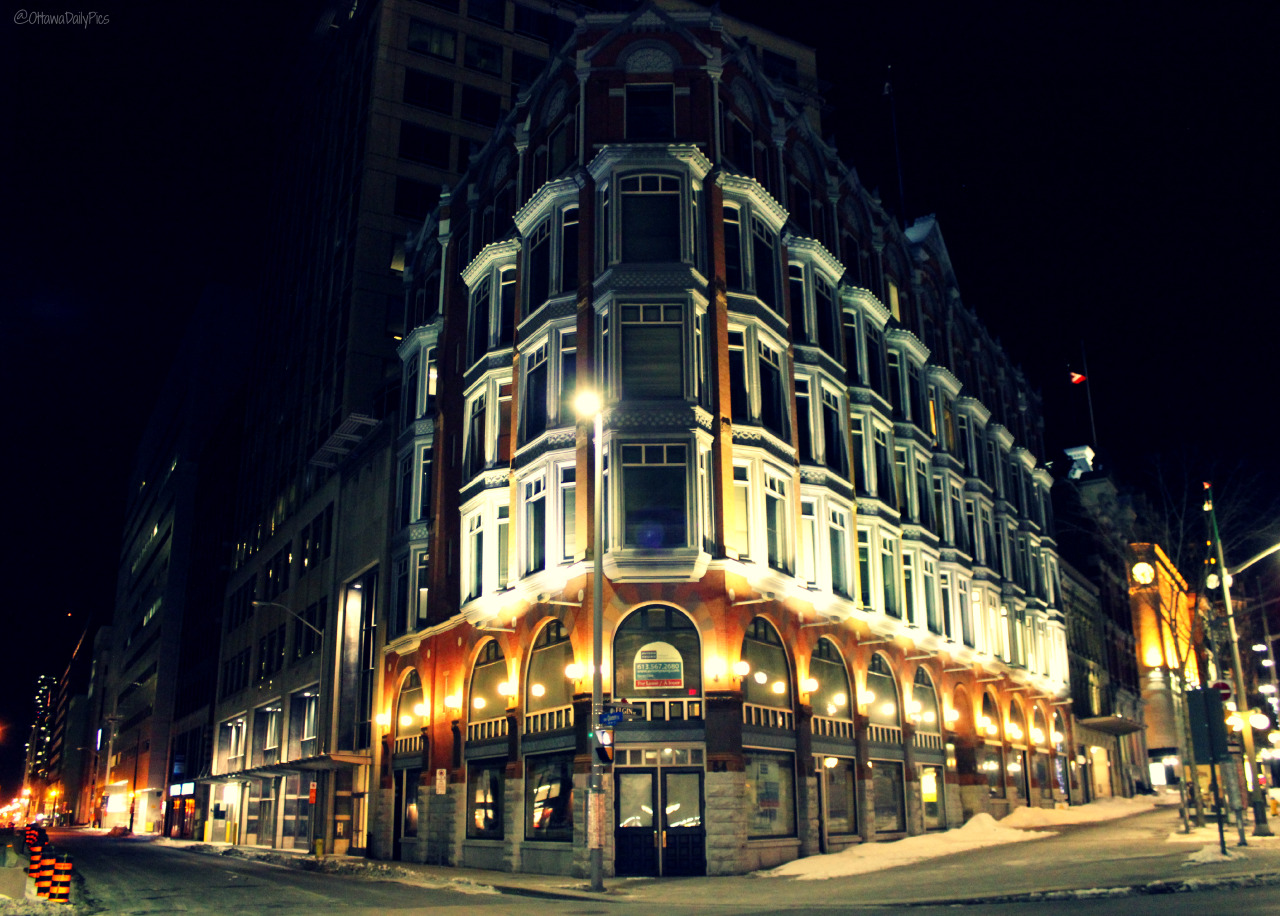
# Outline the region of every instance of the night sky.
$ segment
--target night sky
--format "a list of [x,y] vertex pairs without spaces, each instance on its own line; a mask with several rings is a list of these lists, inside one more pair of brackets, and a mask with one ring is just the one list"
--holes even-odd
[[[1280,328],[1270,267],[1277,205],[1274,36],[1280,21],[1261,5],[1073,4],[847,4],[726,2],[722,8],[816,47],[828,106],[824,129],[867,186],[880,189],[887,209],[902,213],[886,79],[892,79],[907,216],[937,213],[966,305],[975,310],[1045,396],[1050,459],[1061,460],[1060,447],[1091,441],[1083,388],[1066,380],[1087,354],[1099,449],[1119,476],[1141,477],[1155,454],[1184,448],[1241,456],[1264,474],[1272,470],[1274,362]],[[239,8],[132,0],[77,26],[20,22],[11,4],[0,24],[0,56],[5,68],[0,197],[0,375],[5,407],[3,567],[9,598],[2,638],[8,647],[0,703],[0,800],[18,786],[36,673],[60,674],[85,626],[110,618],[127,477],[138,438],[200,292],[210,282],[251,290],[259,272],[269,172],[270,104],[315,3],[282,2]]]

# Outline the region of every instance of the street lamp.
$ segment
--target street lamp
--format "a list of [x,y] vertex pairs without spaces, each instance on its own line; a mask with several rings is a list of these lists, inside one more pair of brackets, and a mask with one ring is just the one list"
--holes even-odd
[[323,631],[297,613],[291,608],[281,603],[270,601],[263,601],[255,600],[250,603],[255,607],[275,607],[283,610],[316,633],[319,637],[323,638]]
[[[603,441],[603,405],[598,392],[582,388],[575,397],[575,408],[580,420],[592,419],[594,436],[591,500],[593,508],[593,606],[592,629],[592,697],[591,730],[594,740],[598,740],[603,700],[602,663],[603,594],[602,469]],[[593,750],[592,765],[588,797],[588,840],[590,879],[590,890],[603,893],[603,839],[604,823],[603,764]]]
[[[1279,545],[1254,557],[1234,571],[1227,567],[1213,504],[1211,483],[1204,482],[1205,495],[1204,510],[1208,513],[1218,566],[1222,573],[1222,591],[1230,638],[1236,691],[1239,703],[1247,705],[1247,697],[1230,590],[1233,572],[1237,573],[1280,547]],[[1272,836],[1273,832],[1267,823],[1266,804],[1257,778],[1253,734],[1253,726],[1242,728],[1245,774],[1250,790],[1250,801],[1254,811],[1255,821],[1254,836]]]

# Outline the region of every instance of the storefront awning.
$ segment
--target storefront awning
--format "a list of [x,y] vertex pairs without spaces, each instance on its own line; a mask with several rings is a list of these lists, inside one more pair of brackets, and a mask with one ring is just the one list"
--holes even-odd
[[1077,720],[1081,725],[1099,732],[1114,736],[1123,736],[1143,729],[1143,724],[1133,719],[1120,715],[1091,717]]
[[264,778],[310,771],[332,771],[340,768],[370,764],[372,759],[371,755],[354,752],[336,752],[332,753],[248,768],[214,776],[202,776],[195,781],[205,783],[220,783],[234,780]]

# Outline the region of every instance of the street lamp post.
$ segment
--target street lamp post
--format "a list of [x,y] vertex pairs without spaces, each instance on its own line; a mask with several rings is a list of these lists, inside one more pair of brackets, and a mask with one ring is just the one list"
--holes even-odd
[[1244,747],[1244,766],[1246,779],[1249,783],[1249,796],[1255,819],[1254,836],[1273,836],[1267,820],[1266,804],[1257,778],[1252,724],[1249,720],[1248,703],[1230,589],[1231,577],[1226,564],[1212,499],[1212,487],[1207,481],[1204,485],[1205,493],[1205,511],[1209,513],[1212,537],[1215,547],[1217,564],[1221,572],[1221,584],[1231,646],[1237,702],[1243,705],[1241,712],[1244,723],[1241,730]]
[[[591,730],[594,740],[598,740],[603,700],[602,658],[603,598],[603,557],[602,504],[603,406],[597,392],[582,390],[576,397],[575,406],[580,418],[593,418],[594,439],[592,487],[591,495],[593,508],[593,605],[592,628],[592,697]],[[604,823],[603,764],[592,748],[593,754],[588,799],[588,838],[590,890],[603,893],[603,841]]]

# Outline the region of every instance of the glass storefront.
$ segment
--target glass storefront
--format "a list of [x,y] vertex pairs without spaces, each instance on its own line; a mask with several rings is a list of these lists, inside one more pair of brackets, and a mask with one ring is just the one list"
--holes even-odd
[[796,832],[795,807],[795,771],[793,755],[750,750],[745,753],[746,767],[746,803],[748,810],[748,837],[777,837],[794,836]]
[[532,840],[567,841],[573,838],[573,752],[530,757],[525,758],[525,838]]
[[871,762],[872,768],[872,788],[874,797],[875,823],[875,832],[904,832],[906,828],[903,764],[898,761],[876,760]]

